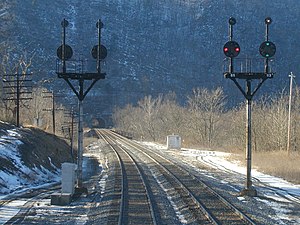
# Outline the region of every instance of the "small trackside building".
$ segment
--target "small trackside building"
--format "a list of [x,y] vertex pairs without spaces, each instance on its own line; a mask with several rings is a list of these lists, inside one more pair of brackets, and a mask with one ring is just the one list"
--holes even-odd
[[180,151],[181,147],[181,137],[178,135],[168,135],[167,138],[167,149],[179,149]]

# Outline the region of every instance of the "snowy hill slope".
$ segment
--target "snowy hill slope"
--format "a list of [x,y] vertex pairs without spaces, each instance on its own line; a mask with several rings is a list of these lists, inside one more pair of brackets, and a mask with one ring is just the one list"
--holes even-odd
[[32,186],[56,181],[60,172],[61,163],[64,162],[71,161],[71,157],[68,145],[63,141],[53,135],[48,134],[40,130],[32,128],[17,128],[1,122],[0,125],[0,195],[5,194],[24,188],[29,185]]

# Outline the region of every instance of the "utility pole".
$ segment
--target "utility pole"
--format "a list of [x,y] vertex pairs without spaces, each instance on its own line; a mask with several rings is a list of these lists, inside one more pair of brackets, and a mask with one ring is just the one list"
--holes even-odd
[[51,95],[43,96],[43,98],[51,98],[52,100],[52,109],[48,110],[49,109],[45,109],[45,111],[51,111],[52,115],[52,124],[53,134],[57,133],[56,132],[55,119],[55,99],[53,91],[48,91],[50,92],[46,91],[48,92],[43,92],[43,94],[49,94]]
[[72,107],[71,114],[71,128],[70,133],[71,151],[72,160],[74,163],[74,149],[73,145],[74,139],[74,118],[75,116],[73,108]]
[[287,153],[290,154],[290,143],[291,139],[290,135],[291,127],[291,115],[292,99],[292,92],[293,86],[292,88],[293,82],[293,80],[295,77],[292,72],[291,72],[289,76],[290,78],[290,82],[289,99],[288,116],[288,123],[287,140]]
[[66,112],[65,112],[64,116],[66,120],[64,124],[62,124],[62,130],[65,137],[65,138],[69,139],[70,143],[70,151],[72,159],[73,164],[74,162],[74,142],[74,129],[75,119],[75,115],[73,107],[69,110]]
[[3,80],[2,78],[3,86],[4,91],[5,89],[5,93],[6,97],[2,100],[7,101],[11,101],[15,102],[15,106],[16,126],[19,127],[20,125],[20,105],[21,101],[26,100],[30,100],[32,99],[31,95],[32,93],[31,88],[32,90],[32,84],[31,86],[32,79],[28,77],[32,76],[32,73],[25,74],[23,73],[18,73],[18,68],[15,74],[7,74],[3,75]]

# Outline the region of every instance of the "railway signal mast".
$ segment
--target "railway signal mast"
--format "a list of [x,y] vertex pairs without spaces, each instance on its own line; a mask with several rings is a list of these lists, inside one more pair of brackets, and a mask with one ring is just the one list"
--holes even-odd
[[[65,18],[61,23],[62,27],[62,45],[58,47],[57,52],[58,59],[56,66],[56,72],[59,78],[63,78],[67,83],[76,95],[78,99],[79,112],[78,131],[78,146],[77,169],[77,191],[82,192],[86,191],[82,184],[83,183],[82,176],[83,150],[83,101],[88,93],[98,80],[105,79],[106,73],[101,73],[101,66],[100,62],[107,57],[107,51],[105,46],[101,45],[101,29],[103,28],[103,24],[99,18],[98,22],[96,24],[98,31],[98,44],[93,47],[91,52],[94,59],[96,59],[96,71],[91,72],[85,71],[87,61],[79,60],[74,60],[70,61],[73,55],[73,51],[71,47],[66,44],[66,28],[69,23]],[[89,81],[89,85],[85,91],[84,89],[84,82]],[[79,90],[76,89],[77,85],[73,84],[74,80],[79,82],[78,88]]]
[[[246,151],[247,173],[246,186],[244,190],[242,190],[241,195],[252,196],[256,196],[257,192],[252,185],[251,176],[251,160],[252,156],[251,133],[251,111],[252,101],[253,97],[258,90],[267,79],[272,79],[275,73],[271,71],[269,64],[270,58],[274,56],[276,51],[276,47],[274,43],[269,40],[269,26],[272,22],[271,18],[267,17],[265,20],[266,29],[265,34],[265,41],[260,45],[259,49],[260,55],[264,57],[264,71],[256,72],[251,72],[246,71],[236,72],[234,69],[234,58],[238,56],[241,50],[239,44],[235,41],[233,41],[233,27],[236,23],[235,18],[231,17],[229,20],[229,41],[224,45],[223,50],[225,56],[229,58],[229,63],[227,71],[224,72],[224,77],[232,80],[244,96],[246,100],[246,116],[247,114],[246,123]],[[246,86],[245,91],[237,80],[245,80]],[[252,81],[256,81],[254,80],[258,81],[256,87],[252,90]]]

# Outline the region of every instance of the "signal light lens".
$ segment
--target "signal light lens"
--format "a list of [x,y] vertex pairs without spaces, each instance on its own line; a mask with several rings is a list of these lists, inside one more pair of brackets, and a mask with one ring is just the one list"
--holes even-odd
[[269,41],[267,41],[263,42],[260,46],[259,51],[262,56],[266,58],[269,58],[275,55],[276,51],[276,47],[275,44]]
[[72,48],[68,45],[67,44],[65,45],[61,45],[57,50],[57,55],[59,59],[64,60],[68,60],[73,56],[73,52]]
[[225,44],[223,48],[223,51],[226,56],[232,58],[238,56],[238,55],[240,52],[240,47],[238,43],[234,41],[229,41],[226,43]]

